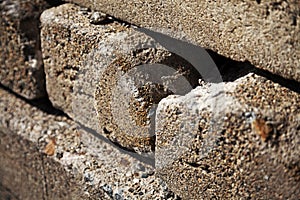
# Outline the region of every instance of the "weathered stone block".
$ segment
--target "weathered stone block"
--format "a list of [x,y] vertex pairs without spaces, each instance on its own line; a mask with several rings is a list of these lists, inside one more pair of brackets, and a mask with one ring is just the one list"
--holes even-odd
[[144,27],[159,31],[170,29],[167,33],[175,36],[182,35],[186,35],[190,40],[203,47],[214,51],[229,58],[240,61],[249,61],[256,66],[289,79],[300,81],[300,5],[298,0],[279,1],[275,0],[267,1],[251,1],[253,0],[241,1],[235,0],[226,2],[217,0],[211,1],[186,1],[182,0],[176,1],[169,0],[161,1],[143,1],[137,0],[133,1],[79,0],[66,0],[74,3],[107,13],[122,20]]
[[[128,26],[105,17],[95,25],[92,19],[96,14],[74,5],[66,4],[59,7],[47,10],[41,15],[42,27],[42,45],[46,76],[47,88],[50,99],[54,106],[62,110],[79,123],[104,135],[112,141],[130,150],[138,152],[149,152],[154,149],[154,142],[155,138],[153,126],[154,114],[150,115],[155,105],[164,97],[170,94],[185,94],[198,84],[199,74],[185,59],[178,55],[170,52],[157,43],[153,38]],[[203,48],[203,54],[208,57],[207,65],[214,65],[212,60]],[[183,81],[188,86],[184,88],[177,87]],[[171,86],[166,89],[166,85]]]
[[14,194],[15,199],[135,199],[177,199],[177,196],[169,190],[161,180],[155,176],[153,167],[146,163],[142,162],[140,158],[134,158],[130,155],[106,142],[81,129],[71,120],[63,116],[57,116],[45,113],[10,94],[0,89],[0,191],[4,188]]
[[17,0],[5,0],[0,2],[0,11],[1,15],[0,22],[1,23],[0,30],[0,83],[26,98],[33,99],[43,97],[46,95],[45,90],[45,83],[42,56],[40,46],[39,25],[39,17],[42,11],[49,7],[48,3],[44,0],[33,0],[35,1],[25,0],[21,1]]
[[170,96],[162,100],[158,105],[156,119],[156,167],[158,175],[164,179],[170,187],[185,199],[210,199],[214,198],[231,199],[249,198],[254,199],[299,199],[300,176],[299,172],[300,166],[300,137],[299,133],[300,127],[300,94],[255,74],[250,74],[233,82],[214,84],[203,84],[184,96]]

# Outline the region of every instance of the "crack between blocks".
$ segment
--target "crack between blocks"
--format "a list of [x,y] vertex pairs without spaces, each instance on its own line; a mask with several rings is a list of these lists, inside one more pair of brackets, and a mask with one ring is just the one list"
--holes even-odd
[[[119,144],[111,141],[107,138],[96,131],[92,129],[87,127],[81,123],[77,121],[76,122],[79,126],[81,128],[85,131],[91,134],[101,140],[117,149],[120,152],[124,154],[126,154],[144,163],[153,167],[155,167],[155,162],[154,155],[148,156],[139,154],[130,149],[123,147]],[[152,152],[153,154],[155,153],[153,152]]]
[[30,105],[48,114],[58,116],[64,116],[70,119],[70,117],[62,111],[53,107],[53,106],[49,99],[48,95],[45,97],[37,99],[30,100],[13,91],[13,90],[5,86],[0,83],[0,89],[1,89],[15,96],[16,96],[16,98],[20,99]]

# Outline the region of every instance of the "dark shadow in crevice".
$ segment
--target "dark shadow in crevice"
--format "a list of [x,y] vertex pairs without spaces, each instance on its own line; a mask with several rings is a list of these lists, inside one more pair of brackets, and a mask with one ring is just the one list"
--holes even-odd
[[224,82],[231,82],[236,80],[252,72],[254,72],[256,68],[248,62],[245,62],[235,61],[231,59],[221,55],[211,50],[207,49],[206,50],[210,56],[212,58],[218,69],[220,74],[221,74],[222,80]]
[[51,7],[55,7],[63,4],[67,2],[60,0],[46,0],[46,1]]
[[60,110],[54,107],[50,101],[48,96],[46,96],[46,97],[34,100],[29,101],[29,103],[33,106],[38,108],[44,112],[48,114],[49,114],[57,116],[64,116],[68,118],[69,119],[71,119],[67,114]]
[[15,96],[18,98],[34,107],[35,107],[48,114],[54,115],[57,116],[64,116],[68,118],[71,118],[68,116],[63,112],[62,111],[55,108],[53,106],[48,97],[48,95],[45,95],[47,96],[42,98],[31,100],[27,99],[24,97],[18,94],[9,88],[0,84],[0,89],[2,89]]
[[294,80],[288,79],[276,74],[274,74],[266,70],[259,68],[256,67],[249,62],[248,61],[244,62],[235,61],[231,59],[225,57],[216,53],[211,50],[207,50],[207,51],[217,66],[224,82],[231,82],[248,74],[249,73],[253,73],[260,76],[267,78],[267,79],[279,84],[282,86],[287,88],[295,92],[300,93],[300,83]]
[[300,94],[300,82],[294,81],[296,80],[287,79],[283,77],[276,74],[274,74],[266,70],[256,68],[254,72],[256,74],[265,77],[270,80],[274,82],[279,84],[280,85]]
[[[204,81],[213,83],[226,82],[230,82],[234,81],[239,78],[244,76],[251,72],[264,77],[289,89],[298,93],[300,89],[300,83],[294,80],[291,80],[256,67],[247,61],[243,62],[235,61],[220,55],[215,52],[211,50],[205,49],[205,50],[201,47],[182,40],[177,39],[165,34],[148,29],[144,28],[137,27],[136,30],[146,34],[151,37],[157,42],[165,48],[171,52],[176,54],[184,59],[191,64],[194,68],[200,72],[200,76],[199,79],[203,79]],[[212,61],[211,63],[209,57],[210,55],[216,67],[212,65]],[[208,52],[209,56],[207,55]]]
[[113,23],[115,20],[111,18],[107,17],[105,19],[101,20],[98,22],[90,22],[91,24],[98,25],[104,25]]
[[76,122],[80,128],[96,137],[97,138],[101,140],[114,147],[122,153],[125,154],[129,155],[134,158],[140,161],[153,167],[155,167],[155,159],[154,152],[152,152],[153,154],[148,156],[146,155],[139,154],[135,152],[134,151],[133,149],[129,149],[125,147],[122,146],[116,142],[113,142],[93,129],[90,128],[77,121]]

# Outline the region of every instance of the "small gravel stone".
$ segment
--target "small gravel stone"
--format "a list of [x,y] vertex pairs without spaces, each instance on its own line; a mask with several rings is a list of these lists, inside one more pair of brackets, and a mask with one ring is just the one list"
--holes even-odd
[[107,19],[107,14],[106,14],[99,12],[93,12],[90,18],[90,23],[94,24],[98,24],[102,22]]

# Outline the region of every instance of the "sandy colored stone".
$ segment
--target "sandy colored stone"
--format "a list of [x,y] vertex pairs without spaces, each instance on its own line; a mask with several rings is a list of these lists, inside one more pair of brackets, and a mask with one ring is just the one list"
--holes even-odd
[[300,176],[299,172],[300,166],[300,131],[300,94],[256,74],[250,74],[233,82],[214,84],[203,84],[184,96],[170,96],[162,100],[158,105],[156,119],[156,166],[157,174],[166,181],[168,186],[178,193],[184,199],[239,199],[243,198],[258,199],[299,199]]
[[[13,194],[16,199],[168,199],[178,199],[155,174],[153,167],[146,163],[152,163],[139,157],[134,157],[121,149],[102,139],[93,135],[93,134],[77,127],[76,123],[65,117],[48,114],[28,104],[5,91],[0,90],[0,180],[0,191],[7,195],[9,191]],[[52,157],[44,153],[45,147],[55,138],[55,150]]]
[[[48,94],[51,101],[55,107],[61,109],[77,122],[105,136],[115,143],[131,151],[142,153],[153,151],[155,138],[153,126],[154,114],[150,115],[152,108],[163,98],[170,94],[185,94],[198,84],[199,74],[184,58],[165,49],[151,37],[124,24],[105,18],[105,14],[96,14],[103,17],[96,24],[93,18],[96,12],[90,12],[83,8],[70,4],[66,4],[61,6],[47,10],[41,15],[42,29],[42,45]],[[179,81],[186,81],[189,87],[183,88],[177,87]],[[173,89],[168,90],[164,87],[166,82]],[[214,64],[210,57],[208,63]],[[208,56],[207,52],[203,49],[204,54]]]
[[214,51],[229,58],[240,61],[249,61],[256,66],[289,79],[300,81],[300,7],[298,0],[278,1],[279,0],[263,1],[254,1],[250,0],[244,1],[235,0],[226,2],[217,0],[211,1],[188,1],[180,0],[174,1],[170,0],[162,1],[139,1],[141,0],[129,1],[84,0],[68,0],[68,2],[72,2],[98,10],[120,19],[140,26],[167,33],[176,37],[180,37],[180,35],[186,35],[191,42]]
[[42,11],[51,6],[44,0],[36,0],[32,1],[26,0],[21,1],[17,0],[5,0],[0,2],[0,14],[1,12],[0,27],[0,83],[5,86],[24,97],[30,99],[40,98],[45,96],[45,83],[42,56],[40,46],[39,23],[39,17]]

